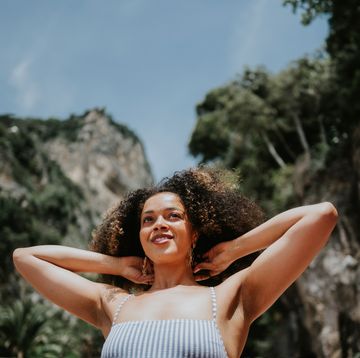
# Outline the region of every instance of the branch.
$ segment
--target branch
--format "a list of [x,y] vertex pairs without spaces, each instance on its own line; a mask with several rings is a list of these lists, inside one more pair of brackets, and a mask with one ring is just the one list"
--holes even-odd
[[301,144],[305,152],[309,157],[310,159],[310,150],[309,145],[307,141],[303,127],[298,115],[294,113],[293,117],[295,124],[296,130],[299,136]]
[[278,165],[282,168],[284,168],[286,165],[284,161],[277,152],[274,146],[269,139],[267,135],[263,132],[262,131],[261,136],[265,142],[268,150],[271,155],[275,160]]

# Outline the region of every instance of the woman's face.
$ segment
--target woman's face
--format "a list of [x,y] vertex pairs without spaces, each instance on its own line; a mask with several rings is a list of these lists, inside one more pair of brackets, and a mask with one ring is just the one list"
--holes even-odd
[[163,263],[186,262],[188,259],[190,250],[195,237],[184,206],[179,196],[170,192],[163,192],[150,197],[145,203],[141,215],[141,219],[140,240],[146,255],[155,263]]

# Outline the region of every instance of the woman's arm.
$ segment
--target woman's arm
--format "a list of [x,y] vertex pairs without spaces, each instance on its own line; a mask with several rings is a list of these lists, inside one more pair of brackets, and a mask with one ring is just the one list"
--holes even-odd
[[74,272],[90,272],[123,276],[137,282],[149,281],[152,279],[141,275],[141,269],[142,259],[135,257],[113,257],[90,251],[61,246],[51,245],[44,245],[25,248],[19,248],[14,251],[13,256],[14,263],[19,273],[42,295],[51,301],[82,319],[98,327],[101,327],[102,311],[101,296],[102,292],[106,286],[102,284],[96,283],[77,274]]
[[242,276],[241,296],[245,311],[250,321],[255,319],[274,303],[274,302],[296,279],[306,268],[315,256],[325,244],[336,224],[337,218],[337,211],[331,203],[325,202],[319,204],[304,206],[285,211],[238,238],[228,242],[221,243],[208,252],[206,256],[208,261],[198,265],[195,269],[208,269],[213,274],[221,272],[237,259],[253,252],[266,248],[257,258]]

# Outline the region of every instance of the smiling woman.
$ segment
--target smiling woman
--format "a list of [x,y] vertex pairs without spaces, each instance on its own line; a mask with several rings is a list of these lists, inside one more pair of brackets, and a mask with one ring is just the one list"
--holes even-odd
[[[158,218],[160,220],[166,217],[181,216],[180,223],[185,219],[191,227],[192,235],[196,235],[196,244],[193,248],[192,257],[193,264],[198,263],[202,260],[202,256],[217,244],[234,239],[255,227],[264,221],[264,215],[259,207],[240,193],[238,186],[238,179],[235,173],[203,167],[176,172],[172,177],[164,179],[155,187],[140,189],[132,192],[116,207],[112,209],[102,223],[94,232],[91,248],[95,251],[115,256],[130,256],[145,257],[144,249],[139,240],[133,240],[155,220],[159,214],[159,205],[163,199],[168,201],[168,212]],[[255,255],[251,255],[245,258],[240,258],[224,272],[219,275],[212,274],[211,278],[201,284],[211,286],[222,282],[224,278],[246,266],[254,259]],[[132,287],[141,288],[123,277],[115,276],[105,276],[104,279],[108,282],[126,288]],[[181,210],[169,210],[172,208]],[[158,195],[163,193],[168,195]]]
[[[184,263],[188,257],[188,254],[196,241],[196,236],[187,217],[184,207],[180,199],[176,194],[168,192],[162,192],[151,197],[145,202],[141,217],[140,241],[144,250],[149,258],[154,262],[157,269],[161,266],[166,265],[176,265]],[[154,276],[159,278],[159,273]]]
[[[108,214],[104,221],[94,232],[91,248],[94,252],[59,246],[41,246],[14,250],[14,262],[19,272],[43,295],[70,312],[101,329],[106,338],[101,357],[239,357],[244,347],[251,323],[272,305],[276,300],[298,277],[325,244],[336,224],[337,212],[333,205],[327,202],[290,209],[265,222],[258,206],[242,195],[228,172],[207,168],[195,168],[176,173],[153,187],[132,192]],[[107,275],[108,283],[95,283],[80,276],[74,272],[94,272]],[[244,267],[244,257],[261,250],[260,254]]]

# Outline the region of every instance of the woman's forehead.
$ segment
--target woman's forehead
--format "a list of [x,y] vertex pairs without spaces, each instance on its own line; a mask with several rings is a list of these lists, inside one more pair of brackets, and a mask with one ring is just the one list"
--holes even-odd
[[170,192],[162,192],[156,194],[152,196],[148,199],[146,200],[142,211],[144,212],[147,211],[151,211],[168,208],[177,208],[182,210],[186,210],[180,198],[177,194]]

